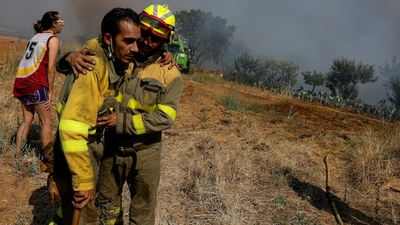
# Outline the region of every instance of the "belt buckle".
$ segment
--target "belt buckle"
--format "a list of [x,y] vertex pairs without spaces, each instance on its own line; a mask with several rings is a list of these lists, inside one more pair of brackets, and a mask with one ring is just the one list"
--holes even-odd
[[126,151],[125,153],[124,147],[120,146],[119,149],[119,151],[118,151],[121,155],[122,156],[126,156]]

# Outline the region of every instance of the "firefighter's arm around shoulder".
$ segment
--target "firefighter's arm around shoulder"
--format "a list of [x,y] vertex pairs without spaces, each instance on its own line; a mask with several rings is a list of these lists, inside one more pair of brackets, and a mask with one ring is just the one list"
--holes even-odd
[[105,70],[97,61],[98,65],[95,70],[88,72],[88,76],[79,76],[75,81],[70,93],[68,100],[63,108],[60,119],[59,126],[59,132],[62,149],[68,164],[72,177],[72,187],[74,191],[82,191],[93,190],[95,187],[93,166],[92,165],[92,157],[88,147],[88,138],[89,134],[94,128],[96,124],[98,110],[103,102],[105,90],[107,90],[108,79],[101,70]]
[[78,51],[70,52],[68,52],[62,55],[58,54],[57,60],[56,67],[57,72],[67,75],[73,75],[77,77],[79,73],[82,74],[86,74],[87,72],[92,70],[96,63],[94,59],[91,57],[95,55],[95,51],[94,51],[88,47],[88,46],[92,40],[92,43],[94,39],[91,39],[83,48]]
[[[176,119],[177,111],[183,88],[183,81],[179,71],[176,67],[167,72],[166,76],[169,76],[167,83],[166,81],[165,91],[160,95],[160,99],[155,106],[145,106],[145,112],[137,113],[137,110],[131,110],[128,112],[117,112],[116,132],[120,134],[138,135],[155,132],[158,132],[171,127]],[[134,101],[136,100],[131,98],[129,101]]]

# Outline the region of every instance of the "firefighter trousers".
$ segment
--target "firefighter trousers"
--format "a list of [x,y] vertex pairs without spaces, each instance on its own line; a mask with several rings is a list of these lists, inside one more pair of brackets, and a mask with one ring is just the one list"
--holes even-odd
[[[49,225],[70,225],[72,222],[74,208],[72,205],[73,194],[71,176],[68,166],[67,162],[61,149],[59,139],[57,134],[54,146],[54,179],[57,185],[57,187],[61,196],[61,201],[53,214],[52,220]],[[95,205],[95,201],[90,201],[81,211],[80,216],[79,225],[95,225],[99,224],[99,214],[97,209]],[[103,151],[103,147],[101,143],[91,142],[93,143],[88,144],[91,153],[92,159],[92,165],[94,170],[95,178],[96,178],[98,173],[99,163]]]
[[157,142],[140,148],[128,153],[123,153],[119,151],[109,153],[105,152],[103,158],[100,163],[98,185],[98,192],[97,203],[101,214],[100,218],[101,222],[108,225],[117,224],[123,224],[122,196],[123,186],[126,180],[130,192],[129,221],[129,225],[153,225],[155,222],[155,213],[157,192],[160,176],[160,161],[161,143]]

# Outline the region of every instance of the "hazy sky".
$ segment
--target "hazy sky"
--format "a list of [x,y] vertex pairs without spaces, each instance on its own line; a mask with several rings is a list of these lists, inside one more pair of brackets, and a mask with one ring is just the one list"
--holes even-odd
[[[254,56],[263,57],[267,56],[290,59],[301,65],[301,70],[310,69],[315,69],[322,72],[328,71],[333,58],[344,56],[379,66],[388,61],[395,55],[400,55],[400,0],[256,0],[170,0],[165,2],[175,11],[180,10],[199,9],[212,12],[214,16],[218,15],[228,20],[229,25],[236,26],[235,38],[243,40]],[[28,37],[32,34],[32,23],[39,19],[46,10],[57,10],[64,14],[65,20],[65,29],[60,36],[67,42],[82,36],[87,36],[99,30],[101,17],[113,7],[131,7],[138,12],[150,3],[156,3],[162,1],[105,0],[14,0],[10,1],[0,0],[2,6],[0,10],[0,27],[5,27],[15,30],[16,34]],[[384,97],[384,90],[379,83],[362,88],[362,94],[367,97],[369,102],[373,102]]]

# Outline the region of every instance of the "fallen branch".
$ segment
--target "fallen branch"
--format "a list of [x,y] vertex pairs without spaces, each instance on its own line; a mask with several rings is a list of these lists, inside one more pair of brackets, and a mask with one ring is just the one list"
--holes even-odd
[[328,157],[329,153],[324,157],[324,161],[326,170],[326,193],[329,204],[330,203],[334,214],[337,222],[339,223],[337,224],[343,225],[343,222],[338,211],[334,202],[332,198],[332,194],[330,192],[330,176],[328,162]]

